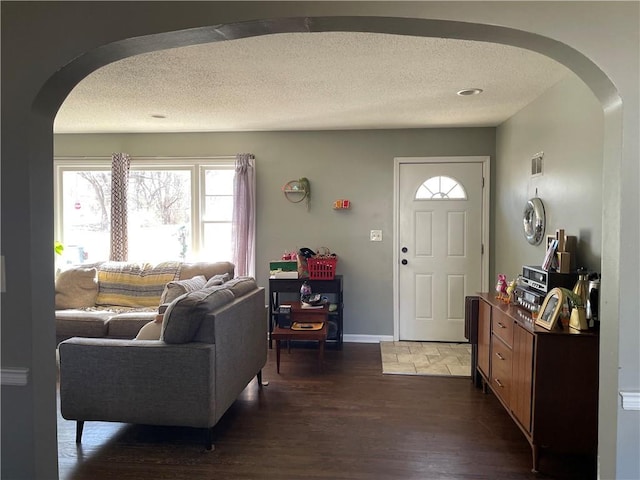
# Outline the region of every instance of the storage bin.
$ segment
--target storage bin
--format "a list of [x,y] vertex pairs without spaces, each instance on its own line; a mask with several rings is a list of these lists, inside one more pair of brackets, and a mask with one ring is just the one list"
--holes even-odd
[[332,257],[322,257],[308,258],[307,263],[309,275],[309,279],[314,280],[332,280],[335,278],[337,262],[338,260],[337,255]]
[[287,261],[281,260],[283,261],[270,261],[270,271],[278,270],[282,270],[284,272],[293,272],[297,271],[297,261]]

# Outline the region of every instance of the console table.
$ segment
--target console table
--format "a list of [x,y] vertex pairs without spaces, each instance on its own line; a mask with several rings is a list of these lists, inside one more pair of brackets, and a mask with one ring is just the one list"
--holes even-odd
[[336,275],[332,280],[312,280],[304,278],[294,279],[280,279],[270,278],[269,283],[270,317],[269,328],[269,347],[272,348],[272,333],[275,325],[277,324],[277,309],[281,303],[292,303],[287,300],[282,300],[282,296],[294,297],[299,301],[300,289],[304,281],[308,282],[313,293],[330,295],[334,297],[331,302],[337,305],[336,310],[328,313],[328,321],[336,326],[335,332],[329,331],[327,342],[335,344],[338,349],[342,349],[343,331],[343,279],[342,275]]
[[599,338],[596,332],[580,332],[567,328],[549,331],[536,325],[529,312],[516,306],[507,305],[498,301],[490,294],[479,294],[478,314],[475,320],[477,328],[477,346],[474,357],[484,392],[488,387],[495,395],[526,437],[532,448],[533,472],[537,471],[539,466],[540,448],[546,448],[560,452],[597,454]]

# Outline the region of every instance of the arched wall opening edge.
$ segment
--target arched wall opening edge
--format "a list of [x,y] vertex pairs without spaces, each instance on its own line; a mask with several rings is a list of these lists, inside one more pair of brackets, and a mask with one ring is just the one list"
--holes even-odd
[[[602,215],[603,229],[602,276],[608,280],[602,284],[603,317],[613,319],[601,333],[600,383],[600,418],[606,410],[608,419],[617,418],[618,357],[620,258],[620,237],[614,233],[620,231],[620,195],[622,152],[622,102],[616,88],[604,72],[585,56],[567,45],[543,36],[524,31],[495,26],[442,20],[388,17],[303,17],[260,20],[162,33],[123,40],[100,47],[86,53],[62,68],[43,86],[33,105],[33,110],[48,124],[47,139],[51,144],[53,137],[53,119],[67,95],[79,82],[93,71],[114,61],[142,53],[183,46],[255,36],[294,32],[365,32],[484,41],[528,49],[554,59],[574,72],[592,91],[603,107],[605,124],[603,166],[603,208]],[[615,459],[616,432],[615,428],[600,428],[600,457],[604,448],[609,449],[606,457]],[[37,210],[43,199],[32,193],[31,210]],[[45,135],[44,125],[39,125],[33,135]]]

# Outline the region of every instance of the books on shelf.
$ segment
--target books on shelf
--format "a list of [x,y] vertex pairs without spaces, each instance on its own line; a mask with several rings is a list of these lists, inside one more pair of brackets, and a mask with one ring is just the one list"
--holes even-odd
[[554,239],[549,242],[549,245],[542,264],[542,270],[549,271],[553,265],[553,262],[555,258],[555,254],[558,247],[559,243],[558,239]]

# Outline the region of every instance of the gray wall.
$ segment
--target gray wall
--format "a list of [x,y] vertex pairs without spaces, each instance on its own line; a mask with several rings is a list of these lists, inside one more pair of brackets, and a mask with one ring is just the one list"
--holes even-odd
[[[522,220],[523,210],[527,200],[537,193],[544,203],[547,222],[546,234],[555,234],[556,229],[563,228],[566,234],[576,236],[578,241],[576,264],[597,272],[601,272],[602,199],[603,111],[598,101],[582,82],[572,75],[556,85],[500,126],[497,131],[495,178],[495,210],[494,265],[497,270],[510,278],[521,271],[522,265],[541,265],[545,252],[546,241],[534,247],[524,239]],[[533,178],[530,174],[530,158],[540,151],[544,152],[544,174]]]
[[[601,332],[600,373],[599,478],[640,478],[640,432],[638,412],[621,409],[619,391],[640,392],[638,373],[640,326],[638,321],[640,281],[640,215],[639,120],[640,31],[638,2],[256,2],[2,2],[2,70],[2,179],[1,203],[2,253],[5,257],[7,292],[2,294],[2,367],[29,367],[30,376],[26,387],[2,386],[2,476],[8,478],[56,478],[55,372],[52,277],[53,273],[52,124],[57,109],[74,85],[96,68],[114,60],[146,51],[226,38],[227,25],[250,22],[246,35],[292,30],[309,31],[366,31],[491,41],[533,50],[565,64],[589,86],[604,108],[603,179],[608,188],[603,190],[602,227],[603,311],[609,326]],[[297,21],[272,23],[259,20],[296,16]]]
[[[259,283],[268,288],[268,261],[280,258],[283,251],[305,246],[314,249],[324,246],[339,255],[338,272],[344,276],[345,302],[344,332],[349,335],[389,336],[393,334],[392,258],[393,230],[393,158],[399,156],[457,156],[484,155],[493,157],[495,152],[495,128],[476,128],[472,129],[433,129],[350,131],[160,134],[92,135],[56,135],[54,141],[55,156],[108,156],[115,151],[124,151],[133,156],[211,156],[250,152],[256,155],[257,189],[257,237],[256,274]],[[296,204],[287,202],[280,188],[288,181],[303,176],[310,180],[312,193],[310,210],[302,203]],[[350,210],[337,211],[332,209],[333,200],[347,198],[353,203]],[[383,242],[369,242],[370,229],[383,229]]]

